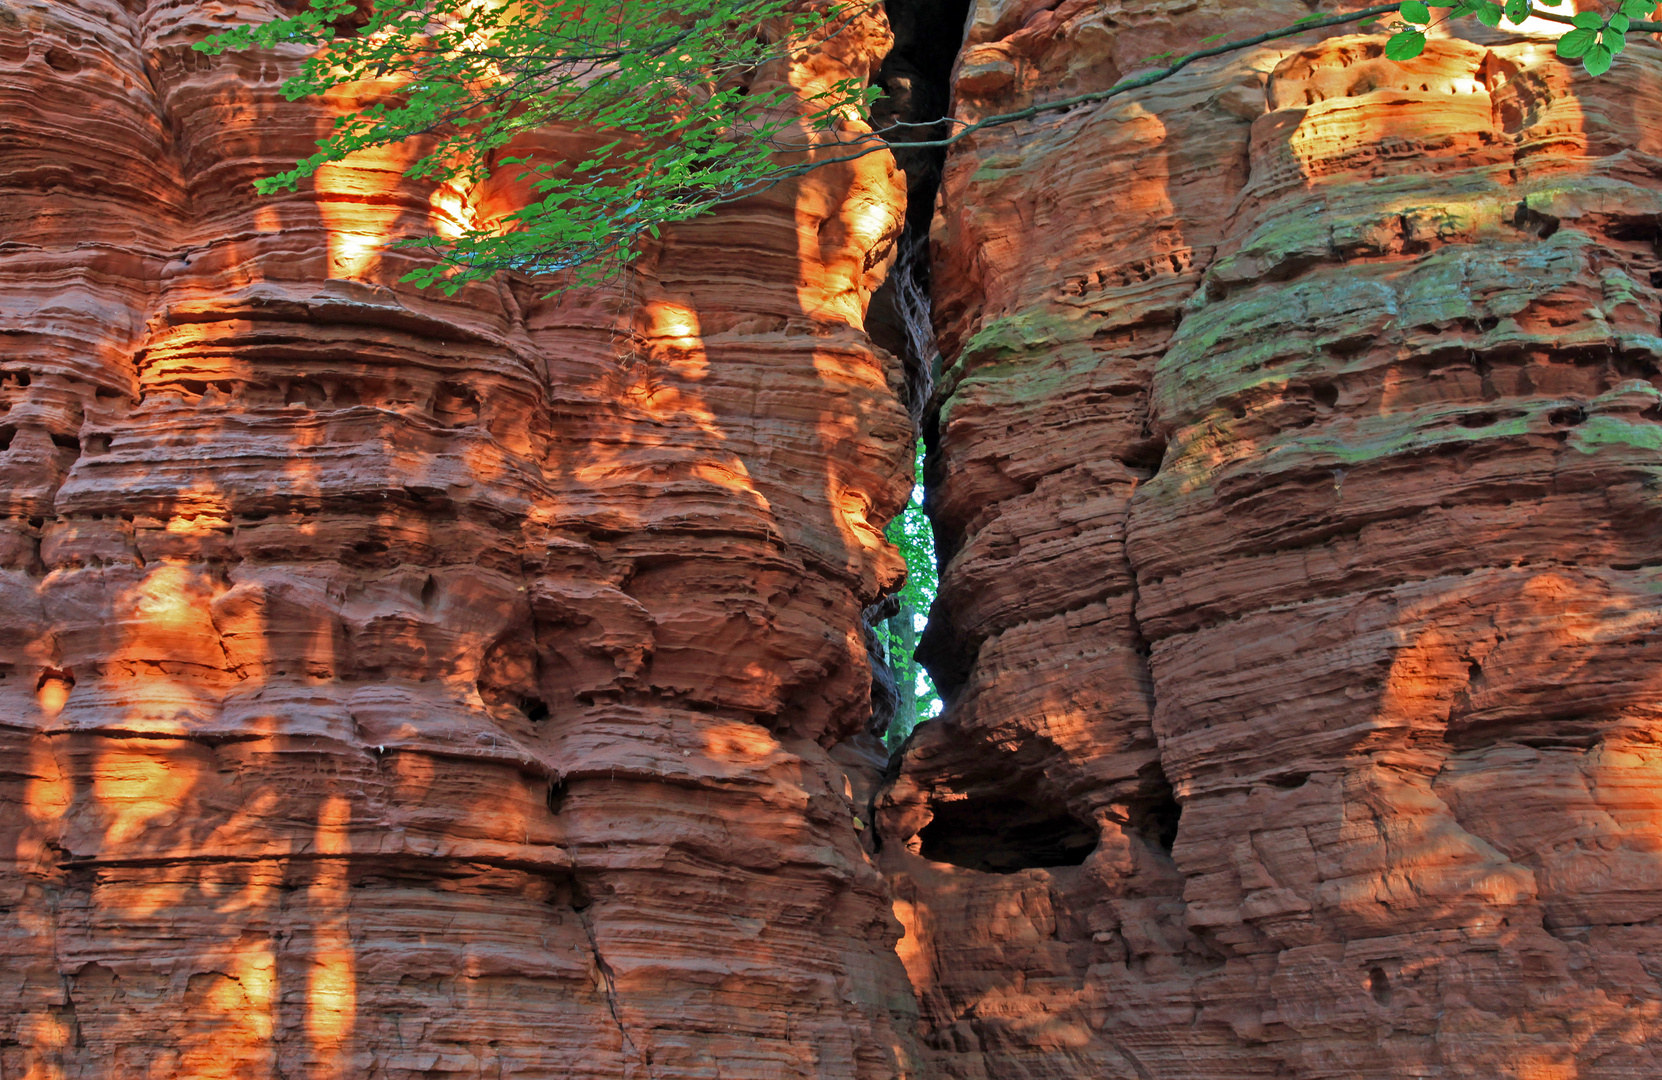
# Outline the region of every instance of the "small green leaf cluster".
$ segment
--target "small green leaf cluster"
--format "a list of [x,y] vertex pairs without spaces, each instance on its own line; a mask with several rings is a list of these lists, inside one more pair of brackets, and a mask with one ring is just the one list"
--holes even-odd
[[[1428,28],[1457,17],[1474,16],[1487,27],[1499,27],[1503,18],[1516,25],[1535,15],[1570,26],[1557,43],[1557,54],[1564,59],[1580,59],[1585,70],[1596,77],[1608,71],[1614,59],[1626,46],[1626,36],[1638,20],[1645,20],[1656,8],[1656,0],[1621,0],[1612,12],[1582,12],[1568,18],[1545,14],[1533,8],[1531,0],[1505,0],[1504,5],[1490,0],[1460,0],[1454,5],[1436,5],[1447,14],[1434,19],[1430,6],[1422,0],[1404,0],[1397,11],[1407,26],[1393,34],[1386,44],[1386,57],[1399,62],[1418,57],[1425,47]],[[1546,6],[1557,7],[1563,0],[1540,0]]]
[[[850,77],[811,97],[779,80],[757,77],[763,68],[846,29],[867,7],[836,0],[804,12],[795,0],[610,0],[375,0],[366,21],[353,31],[341,29],[358,8],[351,0],[314,0],[307,10],[263,24],[234,27],[195,46],[206,53],[300,45],[311,50],[281,92],[294,101],[355,83],[382,83],[387,92],[362,109],[337,117],[316,153],[256,185],[262,194],[293,188],[320,168],[363,149],[414,140],[423,153],[406,175],[438,183],[477,184],[499,168],[514,168],[536,197],[502,221],[474,222],[457,236],[407,238],[399,245],[432,250],[440,260],[404,279],[450,292],[502,270],[563,277],[567,286],[598,283],[637,256],[645,239],[782,175],[779,151],[786,131],[829,130],[846,117],[866,112],[878,91]],[[510,153],[516,137],[550,128],[585,132],[601,145],[579,162]]]
[[1581,12],[1571,18],[1575,28],[1562,35],[1557,46],[1558,55],[1567,59],[1580,58],[1586,71],[1593,75],[1600,75],[1609,69],[1615,56],[1625,48],[1627,34],[1633,21],[1649,15],[1655,5],[1647,0],[1624,0],[1619,11],[1609,15],[1592,12]]
[[913,656],[918,635],[934,601],[938,584],[933,528],[922,506],[922,440],[915,446],[913,495],[901,513],[890,523],[886,537],[898,547],[907,565],[906,580],[899,594],[900,610],[895,616],[873,628],[889,659],[899,691],[899,709],[886,737],[891,748],[898,746],[917,724],[938,714],[942,705],[929,674]]

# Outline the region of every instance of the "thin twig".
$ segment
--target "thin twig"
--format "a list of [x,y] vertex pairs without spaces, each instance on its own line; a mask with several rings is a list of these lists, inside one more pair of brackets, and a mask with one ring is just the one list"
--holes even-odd
[[[1531,7],[1530,14],[1534,17],[1560,24],[1574,26],[1573,18],[1555,14]],[[1630,31],[1637,31],[1647,33],[1657,33],[1662,32],[1662,23],[1645,20],[1632,20],[1629,27]]]
[[[1166,67],[1120,82],[1109,88],[1031,106],[1021,110],[985,118],[941,139],[901,143],[898,148],[909,150],[951,147],[979,130],[1029,119],[1044,113],[1070,109],[1078,105],[1100,102],[1168,79],[1199,60],[1232,52],[1313,30],[1348,24],[1397,12],[1400,5],[1394,3],[1373,6],[1354,12],[1305,21],[1287,27],[1190,53]],[[868,141],[876,143],[855,153],[786,167],[765,182],[765,190],[784,180],[796,177],[824,166],[854,160],[892,147],[879,131],[834,145],[857,145]],[[1662,23],[1634,20],[1630,29],[1646,32],[1662,32]],[[1531,13],[1555,22],[1574,26],[1572,19],[1532,9]]]
[[[1121,82],[1103,90],[1085,93],[985,118],[941,139],[904,143],[905,150],[951,147],[979,130],[1033,118],[1044,113],[1070,109],[1079,105],[1100,102],[1168,79],[1197,61],[1313,30],[1351,23],[1396,12],[1400,4],[1374,5],[1356,12],[1317,19],[1191,53],[1167,66]],[[768,185],[832,164],[855,160],[891,147],[873,134],[842,145],[876,139],[876,144],[852,154],[786,167]]]

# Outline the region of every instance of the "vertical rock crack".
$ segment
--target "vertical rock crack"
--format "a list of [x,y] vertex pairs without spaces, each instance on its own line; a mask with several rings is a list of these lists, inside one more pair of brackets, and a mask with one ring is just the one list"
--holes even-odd
[[[619,1031],[624,1050],[624,1064],[627,1072],[632,1075],[636,1064],[645,1071],[647,1080],[652,1080],[650,1062],[631,1037],[618,1009],[615,973],[600,951],[593,924],[586,911],[579,909],[576,913],[583,927],[590,946],[593,959],[607,1002],[608,1009]],[[631,1051],[635,1059],[634,1063],[629,1060]]]

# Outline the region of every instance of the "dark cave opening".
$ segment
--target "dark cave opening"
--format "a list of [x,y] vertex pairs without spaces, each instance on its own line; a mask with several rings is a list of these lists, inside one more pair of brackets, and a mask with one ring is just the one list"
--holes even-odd
[[1146,841],[1169,855],[1173,852],[1180,822],[1181,807],[1168,787],[1164,795],[1133,806],[1131,816],[1131,828]]
[[1388,1006],[1391,1002],[1393,996],[1389,978],[1383,969],[1378,966],[1374,966],[1370,969],[1367,984],[1368,990],[1376,1002],[1383,1006]]
[[985,872],[1010,873],[1025,869],[1080,865],[1097,846],[1097,829],[1071,816],[1064,808],[1018,794],[936,804],[932,821],[919,833],[923,858]]

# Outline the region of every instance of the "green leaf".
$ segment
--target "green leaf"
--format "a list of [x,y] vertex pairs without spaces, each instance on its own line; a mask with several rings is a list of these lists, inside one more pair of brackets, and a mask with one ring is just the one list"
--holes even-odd
[[1417,57],[1423,52],[1427,40],[1422,31],[1406,30],[1395,33],[1386,43],[1385,54],[1391,60],[1401,62]]
[[1628,16],[1618,13],[1610,17],[1607,25],[1609,31],[1619,36],[1625,35],[1631,27],[1631,21]]
[[1655,0],[1622,0],[1620,8],[1621,14],[1631,19],[1638,20],[1648,19],[1655,9]]
[[1559,57],[1566,59],[1573,59],[1585,56],[1597,43],[1597,33],[1589,29],[1574,29],[1564,34],[1558,41],[1556,50]]
[[1505,13],[1508,20],[1515,24],[1521,24],[1530,16],[1531,8],[1531,0],[1507,0],[1505,7]]
[[1605,24],[1605,20],[1601,14],[1594,12],[1581,12],[1571,17],[1574,27],[1593,30],[1600,30]]
[[1583,67],[1590,75],[1597,76],[1604,74],[1610,68],[1613,58],[1613,53],[1611,49],[1603,45],[1597,45],[1588,51],[1583,58]]
[[1610,50],[1613,55],[1621,53],[1627,45],[1624,35],[1610,32],[1608,30],[1601,35],[1601,44]]
[[1431,15],[1428,6],[1420,0],[1404,0],[1399,9],[1399,13],[1406,22],[1424,26],[1431,22]]
[[1480,22],[1489,27],[1499,27],[1503,14],[1503,9],[1497,3],[1487,2],[1478,6],[1474,13]]

